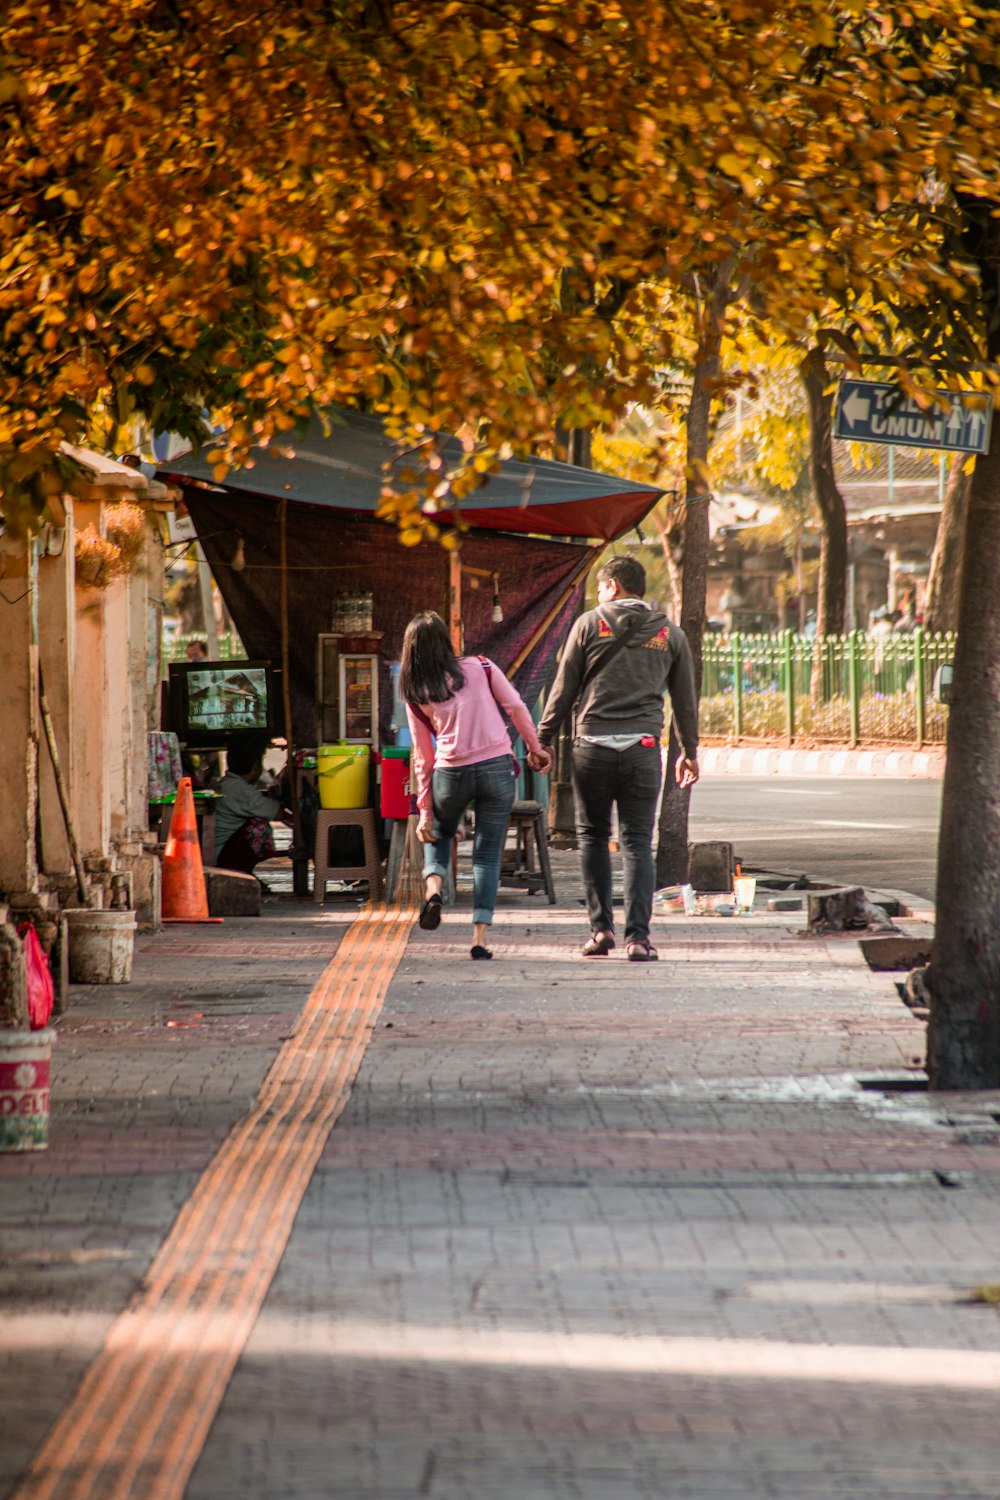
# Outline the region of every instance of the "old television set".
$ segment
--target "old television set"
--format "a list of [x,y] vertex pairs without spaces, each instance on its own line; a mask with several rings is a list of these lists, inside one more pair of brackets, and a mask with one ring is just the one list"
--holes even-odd
[[224,747],[234,739],[255,736],[263,740],[283,733],[276,671],[268,660],[231,659],[170,663],[168,670],[171,727],[183,744],[190,748]]

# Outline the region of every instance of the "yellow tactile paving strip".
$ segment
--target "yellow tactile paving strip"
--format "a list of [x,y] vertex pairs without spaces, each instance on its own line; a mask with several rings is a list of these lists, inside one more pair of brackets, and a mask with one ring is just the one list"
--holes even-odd
[[359,915],[313,989],[292,1034],[275,1059],[252,1110],[233,1131],[199,1181],[149,1271],[139,1298],[112,1324],[102,1352],[34,1460],[16,1500],[179,1500],[282,1256],[296,1214],[329,1132],[347,1101],[368,1040],[416,919],[416,910],[374,908]]

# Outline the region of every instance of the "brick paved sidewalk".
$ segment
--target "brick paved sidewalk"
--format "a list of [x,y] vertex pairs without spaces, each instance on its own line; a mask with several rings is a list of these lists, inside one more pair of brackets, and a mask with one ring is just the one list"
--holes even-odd
[[[924,1035],[887,976],[868,972],[852,939],[805,939],[798,913],[658,921],[659,965],[578,959],[584,927],[572,857],[556,858],[561,905],[502,892],[493,964],[468,962],[468,910],[449,910],[438,934],[415,932],[391,985],[347,1108],[327,1141],[284,1255],[186,1490],[190,1500],[390,1500],[630,1500],[634,1497],[872,1497],[994,1500],[1000,1493],[1000,1323],[995,1308],[968,1300],[971,1287],[1000,1281],[1000,1099],[990,1095],[929,1099],[917,1090]],[[56,1051],[52,1147],[32,1159],[0,1156],[0,1239],[6,1356],[0,1363],[0,1494],[9,1494],[226,1133],[246,1110],[351,913],[269,900],[262,922],[176,930],[141,943],[135,986],[75,993]]]

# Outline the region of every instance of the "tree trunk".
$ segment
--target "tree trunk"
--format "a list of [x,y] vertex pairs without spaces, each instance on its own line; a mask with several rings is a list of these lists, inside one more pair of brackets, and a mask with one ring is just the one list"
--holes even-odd
[[938,857],[936,937],[930,977],[933,997],[928,1035],[928,1068],[933,1089],[1000,1088],[1000,820],[997,813],[1000,790],[1000,443],[994,442],[991,453],[977,460],[969,501],[961,599],[950,706]]
[[844,631],[847,596],[847,530],[845,505],[836,483],[833,455],[832,394],[828,389],[830,383],[822,348],[814,347],[808,353],[800,369],[807,397],[810,433],[810,476],[822,523],[818,580],[815,648],[813,652],[810,692],[814,703],[829,698],[829,689],[824,670],[824,641],[828,635],[839,635]]
[[[706,297],[687,418],[687,477],[680,624],[687,637],[693,659],[696,688],[700,698],[702,666],[702,640],[705,622],[707,573],[709,553],[709,489],[707,464],[710,440],[710,418],[714,387],[721,370],[721,347],[726,310],[737,295],[732,284],[734,266],[731,259],[716,268]],[[672,723],[659,821],[656,875],[658,885],[686,883],[688,870],[688,834],[690,789],[680,790],[673,774],[680,749]]]
[[683,518],[677,516],[674,505],[661,501],[650,514],[659,534],[667,573],[671,605],[668,612],[673,616],[679,613],[678,606],[683,594],[682,558],[683,554]]
[[847,524],[845,504],[836,483],[833,457],[832,394],[828,389],[830,382],[822,349],[815,347],[809,351],[800,369],[808,401],[810,431],[810,475],[822,522],[817,608],[817,635],[840,634],[844,630],[847,593]]
[[952,459],[947,487],[931,560],[924,611],[924,628],[930,632],[953,631],[957,630],[961,579],[961,572],[969,498],[972,476],[965,472],[966,454],[958,454]]
[[[933,1090],[990,1089],[1000,1087],[1000,792],[1000,441],[994,439],[989,454],[977,458],[969,496],[939,837],[936,931],[930,975],[932,996],[928,1035],[927,1067]],[[980,267],[988,361],[1000,359],[1000,223],[977,205],[966,210],[966,229]]]

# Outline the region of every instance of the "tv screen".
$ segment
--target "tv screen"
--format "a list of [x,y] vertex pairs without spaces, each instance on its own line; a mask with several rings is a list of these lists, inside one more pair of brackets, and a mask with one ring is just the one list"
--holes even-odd
[[273,671],[268,661],[237,660],[170,663],[171,720],[181,742],[191,746],[223,746],[235,736],[255,734],[265,739],[277,731],[277,719]]

